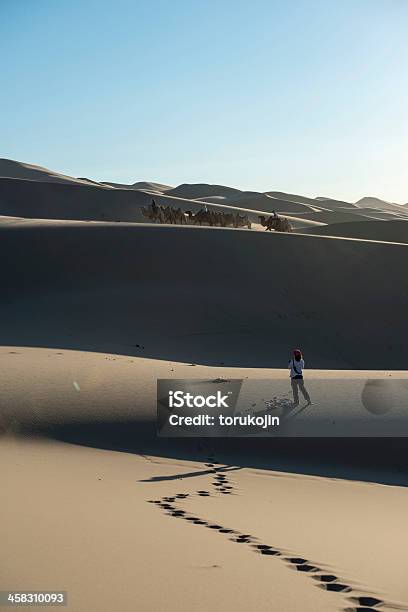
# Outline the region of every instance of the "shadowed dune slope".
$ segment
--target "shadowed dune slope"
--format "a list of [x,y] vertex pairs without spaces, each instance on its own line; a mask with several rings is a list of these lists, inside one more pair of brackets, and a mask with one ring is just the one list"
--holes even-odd
[[289,351],[296,345],[302,346],[307,354],[309,367],[321,368],[403,369],[407,367],[405,349],[408,339],[406,316],[408,305],[408,247],[404,245],[302,235],[270,234],[246,231],[169,226],[49,223],[4,225],[0,230],[0,252],[3,263],[0,275],[3,296],[0,323],[3,344],[75,348],[124,354],[139,354],[143,346],[143,356],[177,361],[244,366],[282,367]]
[[76,185],[7,178],[1,178],[0,183],[0,214],[8,216],[17,216],[31,218],[56,219],[127,221],[141,221],[143,218],[140,211],[140,206],[150,202],[151,196],[140,192],[129,190],[118,190],[107,187],[98,187],[91,185]]
[[305,228],[302,232],[316,235],[337,236],[366,239],[370,240],[408,243],[408,218],[407,221],[403,220],[377,221],[370,221],[342,223],[316,227]]

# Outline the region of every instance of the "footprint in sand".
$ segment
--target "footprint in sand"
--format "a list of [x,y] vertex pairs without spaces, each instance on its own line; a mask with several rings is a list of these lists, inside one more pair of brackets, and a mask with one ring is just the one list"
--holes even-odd
[[269,549],[264,549],[260,551],[262,555],[276,556],[280,556],[281,554],[280,552],[274,549],[271,549],[267,548]]
[[[159,500],[148,500],[148,502],[156,505],[165,510],[168,515],[177,518],[181,518],[194,524],[199,525],[223,534],[231,535],[230,540],[235,543],[248,544],[258,553],[267,556],[276,556],[287,562],[289,566],[298,571],[306,573],[317,582],[316,586],[330,592],[336,592],[340,594],[353,592],[353,587],[343,582],[336,574],[327,573],[320,567],[311,563],[308,559],[300,556],[282,556],[290,552],[280,550],[270,545],[254,543],[255,538],[249,534],[242,534],[230,528],[208,522],[198,516],[186,516],[186,512],[175,507],[171,502],[188,498],[189,494],[185,493],[179,493],[172,496],[167,496]],[[370,595],[350,596],[348,600],[354,607],[343,608],[343,612],[378,612],[383,608],[408,611],[408,607],[394,605]],[[214,478],[213,486],[222,494],[230,494],[233,487],[229,485],[225,475],[217,474]],[[210,497],[210,493],[205,490],[200,490],[195,493],[200,496]],[[204,464],[211,469],[215,467],[215,462]],[[214,473],[220,468],[214,468]]]
[[297,565],[293,566],[296,567],[297,571],[306,572],[311,572],[322,571],[317,567],[312,565],[306,564],[302,564],[301,565]]
[[360,605],[361,606],[369,607],[373,607],[377,606],[384,605],[384,601],[381,600],[374,597],[366,596],[363,596],[359,597],[350,597],[349,600]]
[[320,585],[322,589],[323,588],[328,591],[337,592],[350,592],[353,588],[348,585],[344,584],[335,582],[331,582],[333,583],[329,583]]
[[323,582],[332,582],[338,580],[338,577],[334,575],[330,574],[322,574],[324,575],[314,576],[313,577],[314,579]]
[[293,564],[299,565],[308,563],[308,560],[300,557],[292,557],[290,558],[285,558],[285,560],[286,560]]

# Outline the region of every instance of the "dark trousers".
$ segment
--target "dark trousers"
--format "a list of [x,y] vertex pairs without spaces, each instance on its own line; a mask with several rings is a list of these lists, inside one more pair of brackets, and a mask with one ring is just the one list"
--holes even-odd
[[302,379],[298,379],[292,378],[291,381],[292,391],[293,393],[294,403],[298,404],[299,402],[299,390],[300,390],[304,398],[307,402],[310,402],[310,397],[305,387],[304,380]]

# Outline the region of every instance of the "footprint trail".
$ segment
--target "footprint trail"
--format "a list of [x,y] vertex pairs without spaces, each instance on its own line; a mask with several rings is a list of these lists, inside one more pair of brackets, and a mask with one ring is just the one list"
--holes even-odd
[[346,607],[342,608],[343,612],[385,612],[389,610],[395,610],[408,611],[408,607],[383,600],[370,593],[363,593],[362,589],[357,588],[349,584],[339,576],[329,572],[318,564],[309,560],[293,551],[283,550],[276,546],[259,542],[257,538],[250,534],[242,533],[230,527],[207,521],[205,518],[194,515],[175,505],[193,496],[205,497],[238,494],[234,484],[229,480],[228,467],[220,465],[211,458],[204,466],[211,469],[212,474],[211,485],[214,491],[204,490],[198,490],[195,494],[185,493],[177,493],[171,496],[166,496],[158,500],[147,500],[152,504],[156,505],[168,515],[223,534],[232,542],[249,546],[253,553],[274,557],[286,564],[289,569],[310,575],[313,585],[324,590],[337,593],[345,599]]

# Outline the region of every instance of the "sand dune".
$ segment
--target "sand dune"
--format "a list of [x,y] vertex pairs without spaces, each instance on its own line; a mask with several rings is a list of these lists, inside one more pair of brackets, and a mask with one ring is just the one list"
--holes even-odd
[[316,202],[315,198],[310,198],[305,196],[278,191],[266,191],[265,194],[275,198],[289,201],[307,204],[313,206]]
[[35,165],[8,159],[0,159],[0,178],[13,178],[34,181],[92,186],[106,188],[115,188],[121,190],[134,190],[157,194],[164,194],[186,200],[195,200],[206,201],[210,203],[224,203],[233,207],[260,210],[267,212],[277,211],[290,213],[315,212],[351,211],[361,214],[360,210],[369,211],[387,211],[398,214],[404,214],[404,206],[392,203],[373,197],[365,197],[354,203],[323,197],[310,198],[300,195],[276,191],[269,191],[262,193],[255,191],[245,191],[223,185],[215,185],[203,183],[191,184],[182,184],[175,187],[160,183],[147,181],[140,181],[130,184],[105,181],[100,182],[84,177],[75,178]]
[[340,208],[335,210],[322,209],[320,212],[306,212],[302,214],[302,217],[312,220],[318,220],[327,224],[343,223],[369,221],[384,221],[402,219],[408,219],[407,212],[403,209],[395,212],[391,211],[385,211],[373,208],[357,208],[353,210]]
[[[4,216],[49,219],[84,220],[127,222],[142,222],[146,220],[141,211],[141,206],[148,206],[151,202],[153,196],[157,204],[179,208],[185,211],[190,210],[195,213],[203,207],[203,202],[183,199],[167,195],[132,189],[122,189],[96,188],[90,185],[77,185],[39,182],[28,180],[2,178],[0,182],[0,215]],[[214,210],[232,212],[248,213],[253,223],[259,223],[258,214],[268,214],[268,211],[246,209],[245,207],[231,206],[224,204],[209,204]],[[306,219],[288,216],[295,228],[306,227],[315,224]]]
[[383,221],[402,219],[408,219],[407,211],[402,208],[398,210],[381,210],[377,208],[362,208],[355,211],[356,216],[362,216],[367,219],[378,220],[376,221],[385,220]]
[[[1,489],[7,492],[0,527],[3,557],[2,583],[17,589],[67,589],[70,609],[76,612],[134,612],[233,610],[238,611],[315,612],[408,610],[405,554],[407,547],[408,480],[405,438],[273,438],[168,439],[156,437],[156,378],[240,378],[257,386],[252,405],[263,408],[268,395],[291,403],[286,363],[292,347],[301,345],[305,353],[307,384],[316,404],[291,415],[312,423],[326,419],[333,435],[343,435],[348,414],[381,437],[384,421],[405,415],[408,288],[405,220],[367,221],[371,217],[389,218],[403,213],[331,200],[271,192],[267,195],[210,185],[182,185],[174,189],[155,183],[114,186],[88,184],[36,167],[17,164],[14,178],[0,178],[0,255],[1,259],[0,346],[0,431]],[[197,212],[207,199],[214,210],[247,212],[255,223],[259,214],[281,209],[301,233],[288,234],[218,228],[145,224],[140,207],[151,202],[152,192],[157,203]],[[383,418],[379,416],[385,400],[392,408]],[[376,388],[375,398],[365,390]]]
[[1,178],[0,183],[0,213],[7,216],[18,216],[30,218],[60,219],[101,220],[117,221],[121,220],[134,221],[141,221],[142,217],[139,206],[150,201],[151,197],[136,191],[122,190],[116,190],[106,187],[95,187],[94,185],[53,183],[9,178]]
[[303,203],[312,206],[326,206],[331,209],[340,207],[353,208],[356,206],[352,203],[347,202],[330,198],[322,197],[311,198],[300,195],[293,194],[277,191],[267,191],[266,194],[279,199],[286,200],[293,202]]
[[64,183],[71,184],[100,186],[100,184],[89,179],[71,177],[48,169],[40,166],[29,164],[8,159],[0,159],[0,177],[20,179],[25,179],[33,181],[42,181],[56,183]]
[[408,219],[406,220],[391,220],[386,222],[380,221],[365,221],[334,224],[306,229],[301,231],[304,233],[310,233],[318,235],[335,236],[341,236],[353,238],[359,238],[380,241],[386,241],[408,243]]
[[[329,198],[310,198],[299,195],[275,191],[266,192],[246,191],[221,185],[201,184],[182,184],[176,187],[153,182],[141,181],[131,184],[125,184],[109,182],[99,183],[87,178],[74,178],[43,168],[10,160],[0,160],[0,214],[7,216],[24,216],[34,218],[122,221],[140,222],[144,220],[139,207],[148,204],[154,196],[160,204],[180,207],[184,211],[191,210],[195,213],[204,202],[221,212],[226,207],[249,214],[252,223],[259,224],[258,215],[278,212],[290,218],[295,229],[306,227],[316,223],[324,225],[366,220],[384,220],[408,217],[406,207],[387,203],[375,198],[364,198],[355,204]],[[94,191],[70,191],[69,187],[93,187]]]
[[[405,576],[406,531],[404,527],[408,501],[405,488],[302,476],[270,470],[233,465],[219,453],[171,459],[143,451],[113,452],[50,441],[6,438],[0,446],[2,466],[1,485],[8,493],[8,503],[4,505],[0,530],[6,562],[2,574],[4,582],[18,589],[56,588],[60,584],[68,591],[69,605],[76,612],[87,612],[93,609],[101,612],[142,610],[149,611],[179,610],[183,612],[227,609],[296,612],[333,612],[343,609],[407,610],[408,595]],[[230,492],[226,495],[217,486],[220,476]],[[30,496],[29,514],[26,496]]]
[[272,196],[266,193],[262,193],[254,191],[243,191],[220,185],[196,184],[183,184],[167,192],[166,195],[209,202],[210,203],[223,203],[229,206],[264,211],[270,213],[274,210],[278,212],[282,212],[295,214],[307,210],[316,210],[308,204]]
[[306,212],[302,215],[305,219],[312,220],[318,220],[326,224],[336,224],[354,222],[363,222],[369,220],[367,219],[377,220],[379,216],[384,215],[381,211],[374,211],[364,214],[364,211],[356,212],[345,209],[345,210],[338,209],[336,210],[324,210],[317,212]]
[[382,210],[390,210],[396,212],[400,211],[402,205],[397,204],[388,202],[375,197],[364,197],[356,202],[356,206],[363,208],[374,208]]
[[[233,199],[216,197],[191,200],[170,196],[167,194],[154,196],[156,203],[166,206],[169,205],[177,208],[179,207],[184,211],[190,210],[195,213],[202,208],[204,203],[213,210],[219,212],[237,212],[241,214],[247,214],[251,222],[255,224],[260,224],[259,215],[269,216],[273,210],[281,212],[279,204],[270,199],[265,199],[256,197],[249,201],[244,197]],[[294,230],[315,225],[322,225],[322,222],[310,220],[301,215],[297,216],[285,211],[284,215],[291,223]]]
[[300,203],[291,202],[274,198],[265,194],[249,192],[244,192],[237,197],[232,197],[227,199],[226,202],[229,206],[241,206],[249,209],[262,210],[271,213],[274,211],[281,213],[296,215],[297,214],[312,210],[310,206]]
[[162,184],[160,183],[144,181],[140,181],[132,184],[127,184],[111,182],[102,182],[101,184],[117,188],[124,189],[144,190],[161,193],[174,189],[171,186]]
[[[77,612],[121,610],[153,610],[197,610],[222,609],[270,611],[272,600],[283,612],[335,612],[341,607],[407,610],[408,596],[405,574],[407,491],[405,487],[408,478],[404,464],[405,448],[398,440],[280,440],[215,440],[156,440],[154,422],[156,377],[249,377],[268,379],[272,388],[276,378],[288,372],[203,367],[100,353],[3,346],[0,350],[2,413],[8,428],[0,443],[1,485],[9,500],[3,507],[0,531],[6,560],[1,580],[17,589],[55,589],[58,584],[68,591],[69,606]],[[309,372],[309,379],[319,383],[319,374],[328,375],[334,390],[340,388],[348,378],[388,378],[389,372]],[[88,578],[79,584],[78,575]]]
[[135,345],[144,345],[144,356],[205,363],[271,367],[281,365],[290,346],[303,345],[314,368],[401,368],[401,355],[407,342],[405,316],[408,303],[408,281],[404,272],[408,256],[408,247],[404,245],[295,234],[291,235],[192,227],[106,224],[44,224],[10,224],[0,229],[0,247],[3,262],[12,258],[13,267],[2,267],[1,279],[5,301],[2,306],[1,328],[4,343],[37,346],[48,346],[108,351],[126,354],[140,354]]
[[201,198],[209,196],[223,196],[230,197],[241,194],[241,190],[235,188],[219,185],[204,184],[182,184],[168,191],[168,195],[189,199]]

